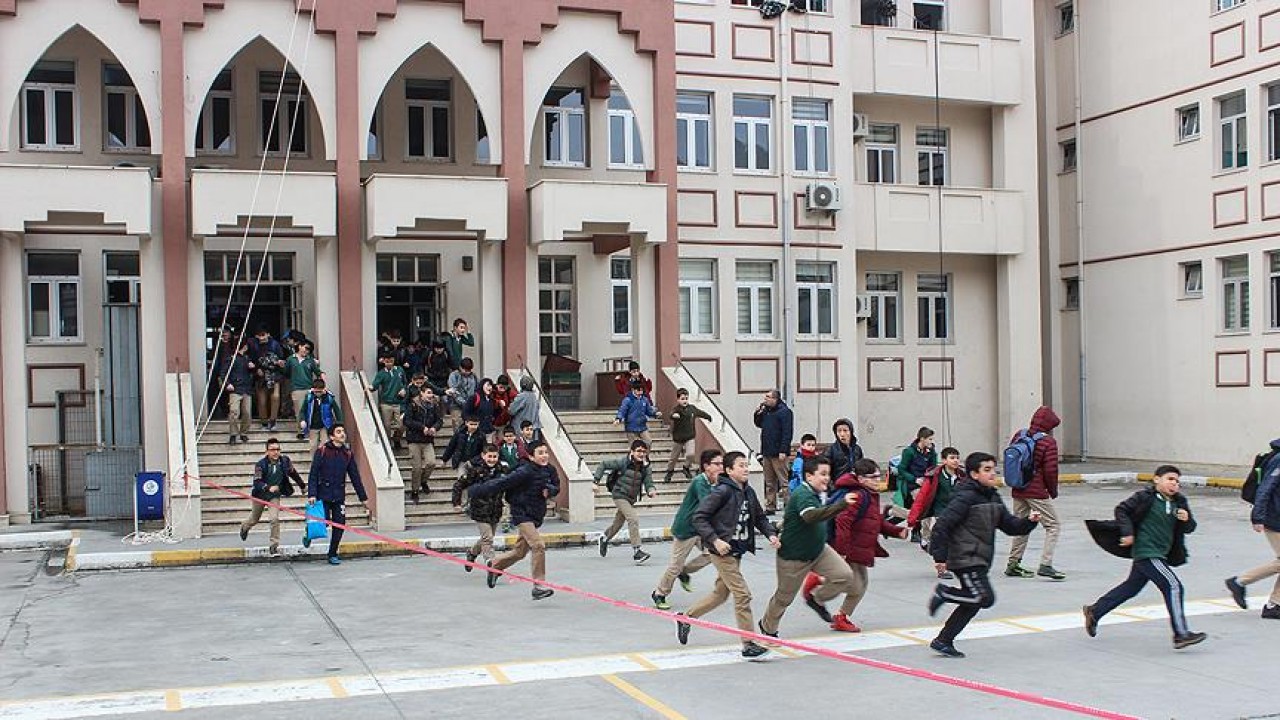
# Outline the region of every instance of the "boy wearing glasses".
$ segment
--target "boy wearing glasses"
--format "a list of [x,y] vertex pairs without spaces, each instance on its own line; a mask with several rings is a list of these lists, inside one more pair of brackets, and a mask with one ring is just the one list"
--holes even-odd
[[671,609],[666,597],[673,591],[674,582],[678,579],[686,592],[692,591],[690,575],[710,564],[711,558],[704,548],[698,556],[691,561],[686,561],[692,550],[700,545],[700,540],[692,524],[693,512],[719,481],[720,476],[724,469],[723,455],[719,450],[710,449],[702,452],[699,461],[701,472],[693,477],[672,523],[671,530],[673,537],[671,561],[651,596],[655,607],[664,610]]
[[242,541],[247,540],[248,533],[260,520],[265,509],[270,525],[269,552],[272,557],[279,555],[279,543],[280,535],[278,502],[281,497],[293,496],[293,488],[289,481],[296,483],[300,491],[305,491],[305,484],[287,455],[282,454],[280,444],[277,438],[272,437],[266,441],[266,455],[255,464],[252,491],[252,497],[270,504],[254,502],[249,518],[240,526],[239,530]]

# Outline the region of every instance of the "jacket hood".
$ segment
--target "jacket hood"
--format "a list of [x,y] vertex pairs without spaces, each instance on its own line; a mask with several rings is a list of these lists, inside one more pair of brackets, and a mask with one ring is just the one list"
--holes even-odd
[[533,390],[534,386],[534,381],[532,377],[526,375],[521,377],[519,384],[521,390],[526,391]]
[[834,485],[836,488],[853,489],[861,487],[861,484],[855,476],[851,473],[844,473],[835,481]]
[[1270,445],[1271,449],[1276,451],[1280,451],[1280,438],[1271,440]]
[[1053,409],[1047,406],[1041,406],[1033,415],[1030,425],[1031,432],[1049,432],[1058,427],[1061,421]]
[[851,438],[849,444],[856,444],[857,440],[856,434],[853,423],[849,418],[840,418],[833,424],[832,429],[833,435],[836,435],[839,427],[844,426],[849,428]]

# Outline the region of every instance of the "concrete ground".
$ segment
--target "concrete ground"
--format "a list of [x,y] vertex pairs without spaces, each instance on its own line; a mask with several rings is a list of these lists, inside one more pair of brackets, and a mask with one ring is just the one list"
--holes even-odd
[[[1011,694],[1027,693],[1100,709],[1105,717],[1222,719],[1280,717],[1273,684],[1280,624],[1256,615],[1270,583],[1250,587],[1253,610],[1239,611],[1227,600],[1222,578],[1268,559],[1268,546],[1247,525],[1247,508],[1231,490],[1189,490],[1201,529],[1190,538],[1191,563],[1178,571],[1186,584],[1192,627],[1210,633],[1207,643],[1175,653],[1158,593],[1149,587],[1090,640],[1079,628],[1079,608],[1123,578],[1128,565],[1092,546],[1081,520],[1106,516],[1132,486],[1068,486],[1059,502],[1065,532],[1054,564],[1070,576],[1066,582],[995,577],[999,601],[956,644],[970,656],[963,660],[940,659],[923,646],[938,625],[923,609],[934,580],[927,558],[901,541],[885,541],[893,556],[872,569],[870,591],[853,618],[865,629],[861,635],[832,634],[804,604],[793,605],[780,626],[784,638],[901,666],[903,673],[787,651],[765,662],[746,663],[736,655],[737,638],[696,627],[688,647],[677,645],[672,621],[563,592],[535,604],[526,585],[506,582],[487,590],[482,576],[436,558],[400,557],[348,561],[338,568],[311,562],[48,575],[49,551],[0,553],[0,719],[97,717],[288,718],[443,718],[483,716],[531,718],[677,718],[862,716],[873,708],[900,717],[1081,718],[1083,712],[1054,709]],[[647,544],[655,558],[636,568],[624,546],[602,560],[593,548],[554,550],[547,557],[551,580],[642,605],[666,562],[668,544]],[[767,550],[743,563],[759,618],[774,587],[773,553]],[[680,610],[712,586],[713,570],[694,575],[695,594],[675,590],[672,603]],[[947,678],[975,681],[1012,691],[998,695],[942,682]],[[706,619],[732,623],[728,605]]]

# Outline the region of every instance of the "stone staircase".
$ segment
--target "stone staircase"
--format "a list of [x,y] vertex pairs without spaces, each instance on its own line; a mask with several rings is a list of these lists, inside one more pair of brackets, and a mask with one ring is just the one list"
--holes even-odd
[[[264,455],[267,438],[275,436],[280,442],[283,454],[288,455],[305,482],[311,464],[310,441],[297,439],[295,421],[281,421],[274,431],[263,430],[257,421],[252,424],[247,443],[228,444],[228,426],[226,421],[212,421],[198,444],[198,459],[202,479],[245,493],[251,493],[253,466]],[[238,532],[240,523],[248,517],[252,504],[250,500],[233,496],[206,485],[201,488],[201,525],[203,535]],[[355,526],[368,526],[368,512],[357,504],[358,499],[354,491],[348,489],[348,523]],[[302,517],[281,513],[282,532],[301,533]],[[294,496],[280,499],[284,506],[301,510],[305,507],[306,495],[295,490]],[[269,527],[264,514],[262,523],[254,529],[253,533],[264,532]],[[366,483],[366,491],[372,494],[372,487]]]
[[[616,412],[611,410],[592,411],[565,411],[558,414],[575,447],[592,472],[604,460],[624,457],[629,451],[630,442],[621,427],[612,425]],[[650,419],[649,432],[652,440],[651,457],[656,494],[652,499],[645,498],[636,506],[639,514],[674,514],[682,501],[689,482],[678,469],[671,483],[662,482],[673,445],[668,424],[665,419]],[[607,492],[595,496],[595,509],[597,518],[607,518],[613,515],[615,507]]]
[[[467,523],[471,520],[463,513],[458,513],[453,510],[451,499],[452,489],[458,473],[451,465],[440,460],[455,430],[453,420],[446,416],[443,426],[437,433],[434,444],[438,465],[428,483],[432,493],[420,496],[418,504],[413,504],[409,490],[412,471],[407,444],[402,444],[402,448],[394,454],[405,485],[405,518],[406,528],[436,523]],[[462,500],[466,503],[465,493]]]

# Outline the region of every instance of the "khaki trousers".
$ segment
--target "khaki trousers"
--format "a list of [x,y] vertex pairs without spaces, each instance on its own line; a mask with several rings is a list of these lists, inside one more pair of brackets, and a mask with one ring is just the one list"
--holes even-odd
[[260,383],[256,389],[257,410],[262,422],[273,423],[278,419],[280,400],[280,386],[277,382],[269,391],[264,383]]
[[769,511],[775,511],[778,505],[777,501],[781,497],[782,505],[786,504],[789,494],[788,486],[791,466],[786,457],[770,456],[762,459],[765,489],[764,510]]
[[251,402],[252,396],[248,394],[240,394],[232,392],[228,394],[228,407],[229,433],[235,435],[247,435],[251,424]]
[[[279,509],[274,506],[267,506],[254,502],[249,518],[241,526],[242,532],[248,532],[259,522],[264,511],[267,513],[270,526],[270,548],[273,552],[278,549],[280,537]],[[280,502],[279,498],[275,502]]]
[[683,460],[683,467],[693,467],[695,460],[694,456],[695,450],[695,444],[693,438],[683,443],[678,443],[673,446],[667,468],[668,473],[673,473],[677,466],[679,460]]
[[497,557],[492,564],[495,569],[503,570],[521,560],[528,554],[532,552],[532,577],[536,580],[540,581],[545,579],[545,562],[546,548],[537,528],[531,522],[519,523],[517,528],[519,536],[512,549]]
[[1280,604],[1280,532],[1264,529],[1264,534],[1272,549],[1274,558],[1269,562],[1240,574],[1237,578],[1238,582],[1245,586],[1275,575],[1277,578],[1268,602],[1275,604]]
[[625,521],[628,528],[630,542],[633,548],[638,550],[641,546],[638,517],[633,503],[625,499],[614,498],[614,502],[617,508],[613,521],[604,534],[606,542],[612,539],[618,532]]
[[296,419],[301,423],[305,418],[302,417],[304,404],[306,396],[311,390],[291,390],[290,396],[293,407],[293,412]]
[[470,551],[471,556],[482,557],[491,564],[495,556],[493,545],[496,529],[496,524],[483,522],[477,522],[476,525],[480,533],[480,537],[473,545]]
[[681,573],[691,574],[705,567],[711,563],[712,556],[704,551],[691,561],[685,562],[689,555],[694,549],[700,546],[700,537],[696,536],[686,539],[674,539],[672,546],[672,556],[669,564],[660,580],[657,589],[657,594],[665,596],[671,593],[676,580]]
[[411,470],[410,490],[416,492],[419,488],[426,489],[432,474],[438,465],[433,443],[409,443],[408,447],[412,471]]
[[781,618],[801,588],[805,576],[812,572],[824,577],[825,581],[813,591],[813,598],[823,604],[840,595],[849,593],[854,583],[853,572],[846,561],[831,547],[825,545],[818,557],[811,561],[787,560],[780,556],[776,557],[777,588],[769,603],[761,625],[764,630],[771,633],[777,632]]
[[853,563],[847,563],[852,573],[852,580],[840,609],[840,613],[846,616],[850,616],[864,597],[869,583],[868,567]]
[[734,602],[735,619],[738,629],[749,632],[755,632],[754,621],[751,608],[752,596],[740,569],[740,558],[729,556],[711,555],[710,563],[717,569],[718,576],[711,593],[694,604],[686,614],[690,617],[696,618],[707,614],[721,605],[732,595]]
[[639,433],[625,432],[629,442],[632,442],[638,439],[642,440],[652,448],[652,442],[650,434],[647,429]]
[[384,428],[393,439],[398,440],[402,437],[403,432],[400,417],[401,413],[401,409],[399,405],[391,404],[380,404],[379,409]]
[[[1022,518],[1028,517],[1031,511],[1038,511],[1041,515],[1040,525],[1045,532],[1040,564],[1051,566],[1060,531],[1060,522],[1053,501],[1049,500],[1013,498],[1013,513]],[[1021,562],[1029,540],[1029,535],[1014,536],[1012,541],[1009,562]]]

